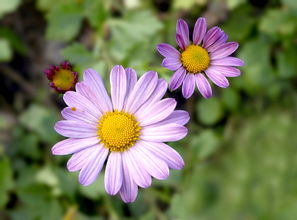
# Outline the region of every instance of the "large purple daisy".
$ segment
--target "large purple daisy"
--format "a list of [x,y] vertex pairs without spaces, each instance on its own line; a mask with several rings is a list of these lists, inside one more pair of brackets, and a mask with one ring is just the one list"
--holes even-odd
[[229,86],[229,83],[226,77],[235,77],[240,75],[240,70],[234,67],[244,65],[244,62],[238,58],[229,56],[238,49],[238,42],[226,42],[228,37],[220,28],[216,26],[207,31],[206,19],[201,17],[196,21],[193,33],[193,42],[190,42],[189,37],[189,31],[187,23],[181,19],[178,20],[176,28],[176,42],[180,48],[181,52],[170,45],[164,43],[157,46],[159,53],[165,57],[162,63],[162,66],[175,72],[170,81],[169,86],[170,90],[175,90],[182,85],[182,93],[185,98],[191,97],[195,89],[195,83],[197,86],[199,91],[205,99],[212,96],[212,89],[205,75],[215,84],[220,87],[225,88]]
[[72,91],[66,92],[63,98],[68,106],[62,112],[63,120],[56,123],[55,130],[68,139],[59,142],[51,148],[54,155],[62,155],[73,154],[67,164],[68,171],[79,171],[79,182],[83,185],[89,185],[95,181],[107,160],[104,179],[106,192],[111,195],[119,194],[124,202],[133,202],[137,196],[138,186],[145,188],[151,186],[151,177],[158,179],[166,179],[169,175],[169,168],[180,169],[184,167],[184,161],[176,151],[163,142],[170,142],[179,140],[185,137],[188,131],[184,125],[190,120],[187,111],[175,110],[176,102],[173,98],[162,99],[167,89],[167,83],[162,79],[158,79],[157,73],[152,71],[147,72],[137,81],[137,74],[132,68],[125,69],[121,66],[116,66],[112,69],[110,77],[111,94],[110,98],[99,74],[94,69],[89,69],[84,72],[84,81],[76,83],[76,92]]

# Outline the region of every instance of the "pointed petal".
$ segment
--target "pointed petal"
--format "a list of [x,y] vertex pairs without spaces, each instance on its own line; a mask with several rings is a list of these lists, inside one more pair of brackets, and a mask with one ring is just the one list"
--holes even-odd
[[176,106],[176,102],[175,99],[171,98],[167,98],[147,106],[144,110],[140,109],[134,114],[139,122],[141,127],[144,126],[156,123],[168,117],[174,110]]
[[196,84],[199,91],[204,98],[206,98],[206,99],[211,97],[212,95],[212,90],[210,85],[208,81],[204,75],[200,73],[198,74],[196,74]]
[[134,182],[139,186],[143,188],[146,188],[150,186],[151,184],[151,177],[147,172],[141,165],[140,163],[140,159],[138,156],[137,152],[134,151],[134,147],[135,148],[137,144],[134,144],[136,145],[122,153],[123,163],[127,164],[126,165],[126,169],[127,167],[129,171],[129,173],[132,177]]
[[94,146],[89,147],[82,150],[76,153],[74,153],[68,161],[67,163],[67,167],[68,171],[73,172],[77,171],[81,169],[87,164],[88,164],[92,154],[94,153],[92,152],[96,152],[96,147],[97,149],[98,145],[94,145]]
[[206,34],[203,40],[203,47],[206,48],[207,48],[217,41],[224,33],[219,27],[214,27],[210,29]]
[[166,125],[156,123],[156,124],[148,126],[142,128],[141,133],[140,139],[142,140],[156,142],[170,142],[179,140],[183,138],[187,135],[188,131],[186,127],[176,124],[164,124]]
[[162,43],[157,45],[157,49],[160,54],[165,57],[179,59],[180,55],[180,52],[172,46],[168,44],[164,43]]
[[111,152],[109,157],[107,161],[105,175],[104,181],[105,185],[105,189],[108,194],[113,195],[117,194],[121,187],[122,186],[123,178],[122,160],[121,153],[119,152]]
[[157,123],[160,124],[168,124],[173,123],[181,125],[183,125],[187,124],[190,118],[189,113],[187,111],[179,110],[174,110],[169,116],[163,120]]
[[183,83],[182,89],[182,93],[184,97],[185,98],[187,99],[191,97],[194,92],[195,88],[195,74],[187,74]]
[[65,102],[69,107],[73,107],[79,109],[83,111],[86,111],[95,117],[99,119],[102,114],[98,108],[91,102],[86,98],[80,94],[76,92],[72,91],[69,91],[64,94],[63,98]]
[[206,48],[208,52],[212,52],[214,51],[220,46],[225,43],[226,43],[227,39],[228,39],[228,35],[224,32],[218,40],[208,47]]
[[94,151],[89,160],[88,164],[85,165],[81,170],[79,174],[79,181],[82,185],[86,186],[89,185],[95,181],[101,170],[107,157],[108,153],[109,150],[106,148],[101,144],[99,146],[98,144]]
[[95,125],[96,126],[98,122],[98,119],[97,119],[92,115],[89,113],[85,111],[83,111],[79,109],[67,107],[63,109],[61,113],[64,119],[77,121],[79,122],[83,122],[89,124]]
[[146,109],[148,105],[150,105],[156,102],[161,100],[164,96],[167,90],[167,83],[164,79],[160,78],[162,79],[158,79],[158,82],[156,87],[153,92],[147,100],[138,111],[141,109]]
[[235,51],[236,51],[239,45],[237,42],[229,42],[224,44],[223,44],[217,48],[214,52],[210,53],[210,56],[211,60],[219,59],[222,58],[226,57],[230,55]]
[[182,65],[180,59],[176,58],[167,58],[163,59],[163,60],[161,65],[166,68],[173,71],[177,70]]
[[98,73],[94,70],[92,69],[88,69],[84,71],[84,82],[93,90],[97,97],[97,100],[100,100],[101,110],[102,108],[103,112],[107,112],[112,111],[112,104],[109,96],[106,90],[102,79]]
[[206,70],[205,71],[206,75],[211,79],[213,83],[220,87],[225,88],[227,88],[229,85],[229,83],[226,77],[220,72],[215,69],[215,68],[210,67]]
[[120,111],[123,109],[125,99],[127,90],[127,78],[126,73],[123,67],[119,65],[115,65],[111,71],[110,77],[111,95],[113,105],[113,109]]
[[159,143],[143,141],[139,143],[142,145],[141,146],[148,150],[152,153],[154,154],[162,160],[166,162],[169,167],[169,168],[179,170],[183,168],[184,166],[184,162],[182,158],[178,152],[177,152],[172,148],[166,144],[162,143]]
[[54,128],[56,131],[58,133],[63,136],[68,137],[77,138],[81,138],[96,137],[97,135],[97,130],[96,126],[89,124],[88,124],[81,122],[65,120],[60,120],[62,121],[58,121],[55,125]]
[[214,68],[218,71],[222,73],[224,76],[229,77],[236,77],[240,76],[241,73],[240,70],[234,67],[228,66],[211,66]]
[[205,35],[207,28],[207,26],[206,19],[202,17],[201,17],[199,18],[198,18],[195,24],[193,34],[193,43],[197,45],[199,45],[202,41]]
[[186,76],[186,70],[182,67],[180,67],[174,74],[171,78],[170,81],[169,85],[169,89],[173,91],[174,90],[178,89],[182,84]]
[[82,139],[70,138],[66,139],[55,144],[52,148],[52,153],[55,155],[66,155],[70,154],[75,153],[89,147],[94,145],[98,143],[99,141],[100,140],[96,137],[92,137],[88,138],[80,138]]
[[131,68],[127,68],[125,69],[127,78],[127,85],[126,98],[127,100],[127,98],[133,89],[135,85],[137,82],[137,74],[135,70]]
[[223,58],[214,60],[211,61],[211,65],[228,66],[243,66],[244,64],[244,63],[241,59],[234,57],[227,57]]
[[188,46],[190,42],[189,41],[189,31],[187,23],[182,19],[180,19],[177,21],[176,30],[176,37],[180,39],[177,39],[177,44],[183,49],[184,49]]
[[134,202],[137,196],[138,192],[138,188],[137,184],[133,181],[132,175],[131,175],[126,163],[123,163],[123,182],[122,186],[120,190],[120,195],[122,199],[125,203],[130,203]]
[[164,161],[160,159],[141,145],[141,143],[139,143],[139,144],[137,147],[135,146],[134,150],[138,152],[137,153],[139,157],[142,165],[149,174],[155,178],[161,180],[168,178],[169,174],[169,170],[168,166]]
[[125,107],[125,111],[131,113],[131,114],[135,113],[140,106],[147,101],[147,100],[153,92],[158,82],[158,77],[156,72],[150,71],[146,73],[139,79],[128,98],[127,103]]

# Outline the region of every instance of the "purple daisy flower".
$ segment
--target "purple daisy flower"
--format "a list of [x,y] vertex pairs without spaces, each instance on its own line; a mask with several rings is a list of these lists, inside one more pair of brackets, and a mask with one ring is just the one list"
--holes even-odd
[[173,149],[163,142],[170,142],[179,140],[185,137],[188,131],[184,125],[190,120],[187,111],[175,110],[176,102],[173,98],[162,99],[167,89],[167,82],[163,79],[158,79],[157,73],[152,71],[146,72],[137,82],[137,74],[132,68],[125,69],[121,66],[116,66],[112,69],[110,77],[111,94],[110,98],[99,74],[94,69],[89,69],[84,72],[84,81],[76,83],[76,92],[68,90],[63,97],[65,102],[68,106],[61,112],[64,119],[56,123],[55,130],[60,134],[69,138],[55,144],[52,149],[52,154],[61,155],[73,154],[66,166],[71,172],[80,170],[79,181],[82,185],[89,185],[95,181],[107,160],[104,179],[106,192],[111,195],[119,193],[123,201],[128,203],[135,201],[138,191],[138,186],[145,188],[151,185],[151,177],[158,179],[166,179],[169,175],[169,168],[180,169],[185,165],[181,156]]
[[226,42],[228,37],[223,30],[216,26],[207,31],[206,18],[200,17],[196,21],[193,33],[193,42],[191,43],[189,39],[189,31],[187,23],[181,19],[178,20],[176,28],[176,42],[180,48],[181,52],[170,45],[163,43],[156,46],[159,53],[165,57],[162,62],[162,66],[175,72],[170,81],[169,86],[170,90],[177,90],[182,84],[182,93],[185,98],[191,97],[195,89],[195,83],[197,86],[199,91],[205,99],[212,96],[212,89],[205,75],[215,84],[220,87],[225,88],[229,86],[229,83],[226,77],[236,77],[240,75],[240,70],[234,67],[244,65],[244,62],[238,58],[229,56],[238,49],[238,42]]

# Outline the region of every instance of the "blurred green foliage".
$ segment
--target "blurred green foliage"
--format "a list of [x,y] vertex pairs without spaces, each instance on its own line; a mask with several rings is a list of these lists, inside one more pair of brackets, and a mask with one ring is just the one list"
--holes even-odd
[[[6,89],[0,96],[0,219],[66,219],[182,219],[297,219],[297,213],[297,119],[297,2],[293,0],[228,0],[224,1],[216,0],[150,0],[146,1],[134,0],[111,1],[95,0],[62,0],[54,2],[50,0],[0,0],[0,73],[4,73],[2,88]],[[53,131],[53,125],[60,118],[61,98],[52,93],[41,73],[46,66],[38,67],[39,59],[34,59],[30,65],[24,64],[35,53],[37,57],[46,57],[45,52],[36,49],[29,39],[32,29],[22,33],[19,29],[26,22],[17,18],[18,26],[10,22],[25,11],[32,12],[32,20],[41,20],[40,27],[42,31],[33,33],[45,44],[57,43],[60,47],[57,53],[75,65],[75,69],[81,74],[84,69],[91,67],[99,71],[108,84],[108,74],[113,65],[118,64],[135,68],[140,75],[149,70],[155,70],[168,81],[172,73],[160,66],[161,58],[157,53],[155,47],[158,43],[165,42],[175,45],[175,22],[181,17],[188,21],[192,28],[198,16],[205,16],[211,25],[220,25],[229,36],[229,41],[237,41],[241,44],[237,55],[246,62],[241,77],[230,79],[230,88],[221,89],[214,86],[214,97],[205,101],[198,93],[188,101],[182,100],[179,93],[168,93],[181,101],[179,107],[190,112],[189,134],[183,141],[171,144],[184,158],[186,165],[182,171],[171,171],[171,177],[164,181],[154,180],[151,188],[139,190],[138,198],[134,204],[125,204],[117,197],[111,197],[104,192],[103,173],[93,185],[85,187],[78,184],[77,173],[68,173],[65,167],[68,156],[51,156],[50,147],[62,138]]]

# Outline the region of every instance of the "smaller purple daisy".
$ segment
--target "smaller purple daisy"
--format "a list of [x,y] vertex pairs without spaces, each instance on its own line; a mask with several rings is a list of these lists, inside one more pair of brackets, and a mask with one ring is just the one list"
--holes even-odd
[[180,48],[181,52],[170,45],[163,43],[156,46],[159,53],[165,57],[162,62],[162,66],[175,72],[170,81],[169,86],[170,90],[177,90],[182,84],[182,93],[185,98],[191,97],[195,89],[195,83],[197,86],[199,91],[204,98],[210,98],[212,95],[212,89],[205,75],[215,84],[220,87],[225,88],[229,86],[229,83],[226,77],[236,77],[240,75],[240,70],[234,67],[244,65],[244,62],[238,58],[229,56],[236,51],[239,46],[237,42],[226,42],[228,37],[226,33],[217,26],[213,27],[207,31],[206,18],[200,17],[196,21],[193,33],[193,42],[191,43],[189,39],[189,29],[187,23],[181,19],[178,20],[176,28],[176,41]]
[[59,66],[53,65],[50,66],[50,68],[45,70],[44,72],[49,81],[50,81],[49,85],[53,88],[59,93],[64,93],[68,91],[74,90],[75,86],[78,81],[78,73],[73,71],[73,67],[72,66],[68,61],[63,61]]

